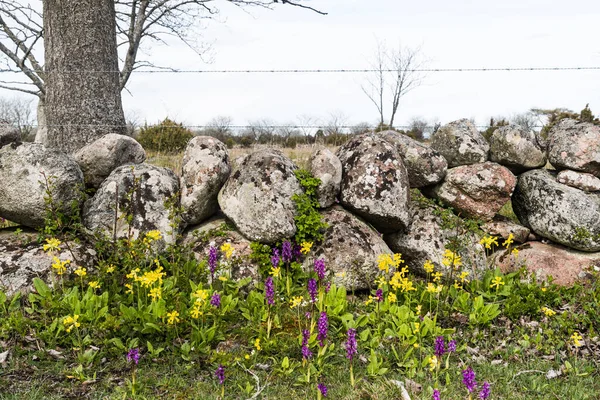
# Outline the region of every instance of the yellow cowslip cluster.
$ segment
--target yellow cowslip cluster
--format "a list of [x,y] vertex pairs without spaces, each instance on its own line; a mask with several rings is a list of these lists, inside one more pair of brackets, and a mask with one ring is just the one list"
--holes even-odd
[[97,281],[90,281],[88,284],[90,288],[95,289],[97,289],[101,287],[101,284]]
[[56,257],[53,257],[53,263],[51,266],[55,271],[58,275],[62,275],[66,272],[67,266],[67,265],[71,263],[71,260],[62,261]]
[[178,311],[174,310],[174,311],[167,313],[167,324],[172,325],[179,322],[180,320]]
[[420,329],[420,323],[415,321],[414,326],[413,332],[415,335],[419,333]]
[[447,267],[451,267],[455,269],[458,269],[461,265],[462,267],[462,261],[460,256],[456,253],[448,249],[446,249],[442,260],[442,264]]
[[67,333],[70,333],[73,328],[79,328],[81,324],[78,322],[79,316],[78,314],[74,314],[73,316],[67,316],[63,318],[63,323],[66,329],[65,329]]
[[392,277],[390,281],[390,285],[396,290],[400,289],[403,292],[416,291],[416,289],[413,285],[412,281],[406,276],[408,269],[405,267],[400,270],[401,271],[396,271]]
[[377,278],[376,277],[375,283],[376,283],[378,288],[381,288],[388,283],[386,278],[384,278],[386,277],[382,275]]
[[162,279],[166,274],[161,266],[158,266],[155,270],[147,271],[141,276],[136,276],[135,281],[139,282],[142,287],[148,288],[152,286],[158,281],[159,286],[162,285],[163,279]]
[[292,308],[292,309],[297,307],[304,301],[303,296],[294,296],[290,301],[290,308]]
[[269,273],[272,276],[276,278],[280,278],[281,276],[281,268],[279,267],[272,267]]
[[505,285],[501,277],[497,276],[492,279],[492,283],[490,284],[490,288],[494,288],[495,287],[497,291],[501,285]]
[[309,253],[313,245],[313,243],[311,242],[304,242],[302,243],[301,244],[301,250],[300,248],[301,253],[306,255],[307,254]]
[[557,313],[551,309],[547,307],[542,307],[541,310],[546,316],[551,317],[555,315]]
[[260,345],[260,338],[256,338],[254,344],[255,347],[257,351],[260,351],[262,349]]
[[431,274],[434,270],[434,264],[430,261],[432,260],[426,260],[426,261],[423,266],[424,269],[427,274]]
[[503,246],[507,248],[507,250],[514,241],[514,237],[513,233],[510,233],[507,239],[503,242]]
[[378,266],[380,270],[385,272],[386,274],[389,273],[391,267],[398,269],[400,265],[405,262],[401,259],[401,254],[397,253],[392,255],[386,253],[379,255],[378,260]]
[[106,267],[106,272],[108,273],[112,273],[114,272],[116,267],[115,266],[111,264]]
[[87,275],[87,271],[86,268],[79,267],[73,271],[76,275],[82,278],[83,277]]
[[397,297],[395,293],[391,292],[389,294],[388,292],[387,301],[390,303],[395,303],[397,301]]
[[577,332],[575,332],[571,335],[570,339],[572,340],[575,347],[581,347],[581,340],[583,339],[581,335]]
[[443,285],[437,285],[437,286],[430,282],[427,286],[426,291],[433,294],[437,293],[441,293],[442,289],[443,289]]
[[154,301],[158,300],[162,298],[162,288],[159,286],[151,289],[148,295]]
[[485,246],[486,249],[491,249],[492,247],[492,245],[498,246],[498,239],[497,237],[489,236],[484,236],[479,242],[480,244]]
[[442,278],[442,273],[440,272],[434,272],[432,275],[432,281],[435,282],[440,282]]
[[234,250],[233,246],[229,243],[224,243],[220,248],[220,249],[224,254],[226,259],[232,258],[231,257],[232,255]]
[[202,308],[209,296],[208,290],[202,289],[197,289],[192,295],[192,299],[194,300],[194,304],[190,312],[191,318],[197,319],[203,315]]
[[60,251],[61,250],[59,246],[61,245],[61,241],[55,238],[49,238],[51,239],[46,239],[46,243],[43,247],[43,251],[46,252]]
[[156,230],[153,230],[146,233],[146,239],[150,240],[151,241],[156,241],[162,239],[162,235],[160,231]]
[[438,364],[438,360],[436,355],[434,355],[430,357],[428,361],[430,371],[434,371],[437,368]]
[[511,252],[512,255],[516,257],[518,256],[519,252],[520,251],[516,248],[513,248]]

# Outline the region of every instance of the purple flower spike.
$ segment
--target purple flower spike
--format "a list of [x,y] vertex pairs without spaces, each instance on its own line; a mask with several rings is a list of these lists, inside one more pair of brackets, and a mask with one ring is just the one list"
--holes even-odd
[[211,275],[211,278],[214,279],[214,274],[216,270],[217,264],[217,259],[218,255],[217,248],[213,246],[210,246],[209,250],[209,254],[208,263]]
[[434,389],[432,397],[432,400],[440,400],[440,391],[438,389]]
[[292,259],[292,244],[288,241],[284,241],[282,247],[282,256],[283,262],[290,262]]
[[314,269],[317,274],[319,280],[322,281],[325,279],[326,269],[324,260],[320,259],[316,259],[314,262]]
[[327,397],[327,395],[328,389],[326,385],[322,383],[319,383],[318,385],[318,389],[321,393],[323,397]]
[[456,351],[456,340],[451,340],[448,345],[448,352],[452,353]]
[[139,361],[140,356],[138,348],[133,348],[128,351],[126,358],[127,362],[131,362],[133,361],[135,365],[137,365]]
[[443,336],[437,336],[435,342],[434,349],[435,355],[439,358],[445,354],[445,341]]
[[318,289],[316,280],[311,278],[310,280],[309,278],[307,289],[313,303],[315,303],[316,302],[317,294]]
[[347,341],[345,346],[347,353],[346,358],[350,360],[352,360],[355,354],[357,354],[357,346],[356,333],[356,329],[352,328],[350,328],[347,332]]
[[307,360],[311,358],[313,354],[312,353],[308,345],[309,337],[310,339],[310,334],[309,330],[303,330],[302,335],[303,335],[302,342],[302,354],[303,358]]
[[219,365],[215,373],[215,375],[219,381],[219,385],[223,385],[225,381],[225,369],[223,365]]
[[468,369],[462,371],[463,379],[463,383],[466,387],[470,394],[471,393],[475,390],[475,389],[477,385],[475,378],[475,374],[471,367],[466,368]]
[[268,305],[273,305],[274,303],[274,295],[273,278],[270,276],[266,279],[265,284],[265,296],[267,300]]
[[279,250],[277,248],[273,248],[273,254],[271,258],[271,262],[273,267],[275,268],[278,267],[278,266],[280,262]]
[[328,320],[327,313],[325,312],[321,312],[317,323],[318,331],[317,339],[319,342],[320,347],[324,347],[324,341],[326,340],[328,331]]
[[383,300],[383,291],[382,289],[378,289],[376,292],[376,301],[378,302],[382,302]]
[[211,298],[210,303],[213,306],[217,308],[219,308],[221,304],[221,297],[219,293],[218,292],[214,292]]
[[479,394],[480,399],[485,400],[490,396],[491,390],[490,384],[486,381],[483,382],[482,388]]
[[331,288],[331,282],[327,282],[325,286],[325,293],[329,293],[329,292]]

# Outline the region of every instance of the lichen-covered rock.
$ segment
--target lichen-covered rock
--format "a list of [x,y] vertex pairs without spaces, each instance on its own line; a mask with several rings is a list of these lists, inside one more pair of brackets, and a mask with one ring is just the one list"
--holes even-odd
[[516,125],[503,126],[495,130],[490,139],[490,160],[508,167],[517,173],[536,168],[543,167],[546,163],[546,151],[539,145],[535,132]]
[[82,170],[86,186],[92,188],[97,189],[100,185],[110,174],[113,170],[120,166],[127,164],[139,164],[145,161],[146,157],[146,153],[140,144],[134,139],[128,136],[117,134],[107,134],[82,148],[75,153],[74,158]]
[[514,241],[518,243],[523,243],[527,241],[531,231],[526,227],[514,222],[508,218],[497,214],[492,220],[481,225],[482,230],[489,235],[494,236],[498,236],[504,239],[508,239],[509,235],[513,234]]
[[407,170],[410,187],[414,188],[418,188],[438,183],[444,179],[448,165],[446,160],[441,154],[427,146],[407,136],[395,131],[387,130],[377,134],[394,146],[395,146]]
[[516,183],[516,177],[506,168],[498,164],[490,162],[455,167],[448,170],[444,182],[432,188],[429,192],[447,205],[452,207],[464,217],[477,218],[487,221],[492,219],[495,215],[510,198]]
[[485,162],[488,158],[489,144],[473,124],[468,119],[462,119],[457,121],[451,122],[443,126],[434,133],[431,138],[431,148],[435,150],[445,157],[448,163],[448,167],[451,168],[459,166]]
[[83,175],[77,163],[69,156],[57,150],[47,148],[40,144],[14,142],[0,148],[0,216],[16,223],[26,226],[36,228],[43,226],[48,206],[45,199],[50,200],[46,191],[50,189],[53,207],[59,212],[66,216],[70,216],[79,210],[78,204],[82,198],[80,190],[83,189]]
[[[464,271],[469,272],[469,280],[481,276],[486,270],[486,256],[484,247],[479,243],[480,238],[472,233],[467,233],[457,236],[457,232],[453,229],[443,228],[441,218],[434,212],[434,207],[419,207],[416,203],[412,203],[411,210],[413,221],[408,232],[401,232],[384,235],[384,240],[393,252],[400,253],[410,271],[418,275],[426,276],[424,266],[427,261],[433,263],[436,272],[441,272],[444,279],[456,278]],[[454,255],[446,254],[446,247],[458,239],[461,244],[461,248],[458,252],[459,259]]]
[[315,151],[311,156],[309,162],[309,167],[310,171],[314,177],[320,179],[321,182],[316,191],[317,200],[321,208],[326,208],[335,203],[340,192],[342,176],[342,165],[339,159],[328,149],[324,148]]
[[377,260],[380,254],[391,254],[390,250],[383,240],[380,234],[368,226],[364,221],[337,205],[321,212],[324,221],[328,224],[322,244],[313,246],[309,259],[306,261],[305,268],[312,268],[312,262],[316,259],[324,259],[328,271],[332,271],[333,281],[336,285],[342,285],[349,290],[355,290],[371,288],[378,272]]
[[579,172],[571,170],[563,170],[558,173],[557,178],[558,182],[578,189],[590,192],[595,192],[600,191],[600,179],[591,174],[587,173]]
[[9,124],[5,123],[0,123],[0,148],[10,143],[17,142],[21,141],[21,136],[19,130],[15,128]]
[[369,222],[381,232],[391,232],[405,229],[410,223],[410,216],[408,210],[410,195],[408,176],[404,164],[395,147],[374,134],[366,134],[354,138],[339,148],[337,154],[342,164],[343,172],[341,187],[340,203]]
[[546,170],[533,170],[520,175],[512,199],[513,209],[520,221],[539,235],[556,242],[575,249],[590,252],[600,251],[600,195],[585,192],[557,182],[554,175]]
[[571,286],[576,283],[591,277],[591,271],[595,267],[600,269],[600,253],[586,253],[570,249],[556,244],[536,242],[528,242],[517,247],[519,252],[517,257],[506,251],[499,257],[496,257],[496,264],[504,274],[516,271],[525,265],[528,271],[532,272],[538,281],[542,282],[551,276],[553,277],[553,283],[564,286]]
[[190,140],[185,151],[182,164],[181,185],[181,205],[184,211],[183,220],[188,224],[196,224],[206,219],[216,213],[218,209],[218,203],[217,198],[219,191],[229,177],[231,170],[227,148],[221,141],[209,136],[197,136]]
[[236,226],[243,235],[251,240],[258,241],[262,243],[274,243],[283,239],[292,237],[296,231],[294,218],[296,214],[296,208],[292,198],[294,194],[301,194],[302,190],[294,172],[297,167],[279,151],[274,149],[264,149],[251,154],[240,161],[219,193],[218,202],[223,212]]
[[548,159],[553,166],[558,169],[570,169],[590,173],[600,178],[600,127],[591,123],[585,122],[580,122],[570,119],[564,119],[552,128],[548,135]]
[[32,291],[32,280],[37,277],[50,284],[58,277],[52,270],[53,256],[63,261],[71,260],[67,267],[70,272],[80,266],[90,269],[95,263],[96,253],[91,245],[85,242],[69,243],[69,247],[63,244],[60,250],[50,254],[44,252],[43,247],[44,243],[38,243],[38,232],[25,230],[17,235],[12,230],[0,230],[0,288],[9,296],[17,292],[26,293]]
[[[156,230],[160,232],[162,237],[158,242],[157,249],[162,248],[166,244],[174,243],[177,228],[173,228],[169,203],[177,205],[179,197],[179,182],[174,172],[169,169],[146,164],[126,165],[117,168],[105,179],[93,197],[86,201],[83,212],[83,223],[86,228],[94,232],[98,232],[108,238],[113,238],[113,231],[116,226],[116,236],[120,238],[127,238],[130,233],[133,240],[148,232]],[[128,223],[127,215],[132,215],[131,224]],[[118,203],[117,217],[115,222],[115,208]]]

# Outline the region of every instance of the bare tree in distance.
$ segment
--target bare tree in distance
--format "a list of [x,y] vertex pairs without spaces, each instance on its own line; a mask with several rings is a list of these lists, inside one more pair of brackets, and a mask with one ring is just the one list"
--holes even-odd
[[229,116],[216,116],[209,121],[205,130],[205,134],[212,136],[222,141],[224,141],[228,136],[232,135],[232,129],[233,119]]
[[338,111],[331,112],[323,128],[323,132],[325,136],[325,140],[335,146],[339,144],[342,140],[341,136],[342,136],[346,133],[346,129],[348,118],[348,116],[341,111],[337,110]]
[[22,140],[27,141],[33,141],[32,133],[34,132],[34,123],[35,125],[33,99],[18,97],[14,97],[12,98],[0,98],[0,121],[12,125],[19,131]]
[[370,123],[364,122],[360,122],[360,123],[353,125],[350,129],[350,134],[353,135],[358,135],[369,132],[373,130],[373,128]]
[[535,131],[541,128],[540,118],[533,112],[529,111],[527,112],[521,113],[513,115],[508,121],[512,124],[519,125],[525,129]]
[[319,119],[313,116],[306,114],[302,114],[296,118],[297,122],[298,122],[299,130],[302,134],[306,143],[310,143],[311,139],[310,138],[316,134],[316,129],[312,127],[319,124]]
[[422,56],[420,47],[405,47],[400,45],[395,49],[390,49],[382,42],[378,41],[376,50],[371,67],[374,71],[366,78],[366,83],[361,86],[363,91],[375,106],[379,115],[379,124],[382,128],[385,124],[386,109],[390,107],[388,125],[392,129],[397,114],[401,98],[423,83],[424,75],[421,71],[426,63]]

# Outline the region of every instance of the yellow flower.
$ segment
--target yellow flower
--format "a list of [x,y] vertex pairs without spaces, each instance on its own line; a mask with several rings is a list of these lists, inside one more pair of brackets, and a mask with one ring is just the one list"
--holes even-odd
[[273,276],[273,277],[280,278],[281,276],[281,268],[279,267],[272,267],[269,274]]
[[232,255],[234,250],[232,245],[229,243],[224,243],[220,248],[220,249],[224,254],[226,258],[227,259],[231,258]]
[[130,271],[130,273],[126,275],[126,278],[131,279],[132,279],[135,281],[139,280],[138,279],[138,275],[136,275],[140,272],[140,268],[136,268],[136,269]]
[[249,354],[245,354],[244,358],[247,360],[251,359],[250,358],[250,355]]
[[452,251],[448,249],[446,249],[444,253],[444,256],[442,260],[442,264],[447,267],[454,267],[452,268],[457,269],[462,265],[462,261],[460,256]]
[[454,288],[458,290],[462,289],[462,286],[456,279],[453,285],[454,287]]
[[470,281],[467,279],[465,279],[469,276],[470,272],[468,271],[462,271],[459,277],[462,283],[467,283]]
[[178,312],[174,310],[173,312],[167,313],[167,317],[168,317],[167,323],[170,325],[174,324],[180,321]]
[[437,282],[441,281],[442,275],[442,273],[440,272],[435,272],[432,274],[432,278],[433,282]]
[[430,260],[426,260],[423,267],[426,273],[430,274],[431,273],[434,271],[434,265]]
[[111,264],[112,265],[107,266],[106,271],[108,273],[112,273],[114,272],[116,267],[115,266]]
[[43,251],[48,252],[56,251],[60,251],[61,250],[59,246],[61,245],[61,241],[55,238],[50,238],[52,239],[46,239],[47,244],[43,245]]
[[498,290],[500,286],[505,284],[502,280],[502,278],[498,276],[496,276],[492,281],[491,285],[490,283],[490,288],[494,288],[495,287],[497,291]]
[[557,313],[551,309],[550,309],[546,307],[542,307],[541,310],[546,316],[551,317],[555,315]]
[[311,242],[305,242],[301,243],[301,248],[300,250],[302,254],[308,254],[310,251],[313,245],[313,243]]
[[191,311],[190,312],[191,317],[195,319],[198,319],[203,313],[201,310],[202,303],[198,301],[196,301]]
[[89,283],[89,287],[91,287],[93,289],[97,289],[101,287],[101,284],[97,281],[90,281]]
[[303,296],[294,296],[290,301],[290,308],[292,308],[292,309],[297,307],[304,301]]
[[196,301],[199,301],[200,303],[205,302],[209,295],[207,290],[201,289],[197,289],[192,296],[196,298]]
[[56,257],[53,257],[53,263],[51,266],[56,272],[59,275],[63,275],[66,271],[66,266],[71,262],[70,260],[62,261]]
[[421,305],[417,305],[416,310],[417,315],[420,315],[421,313],[422,307]]
[[260,338],[256,338],[255,343],[254,341],[254,345],[257,351],[260,351],[261,349],[260,342]]
[[402,260],[401,255],[400,253],[395,253],[393,256],[393,264],[397,269],[403,262],[404,264],[404,260]]
[[79,315],[75,314],[72,316],[68,316],[64,317],[63,322],[65,326],[67,334],[68,333],[70,333],[73,328],[77,328],[81,325],[78,321],[79,317]]
[[128,290],[127,289],[126,294],[133,293],[133,289],[132,284],[125,284],[125,286]]
[[387,279],[382,275],[383,276],[379,276],[375,281],[375,284],[376,282],[378,288],[380,288],[387,284]]
[[432,293],[432,294],[437,292],[436,286],[432,283],[430,283],[432,282],[428,283],[426,290],[427,292]]
[[86,268],[85,268],[80,267],[73,271],[73,272],[80,277],[83,277],[87,275]]
[[514,248],[511,252],[512,255],[516,257],[518,256],[519,252],[520,251],[516,248]]
[[484,247],[487,249],[491,249],[492,244],[496,246],[498,246],[498,241],[497,237],[488,236],[484,236],[480,241],[479,243],[486,246]]
[[156,230],[153,230],[146,233],[146,238],[152,241],[156,241],[161,239],[162,237],[162,235],[160,231]]
[[388,295],[387,299],[389,303],[395,303],[397,300],[397,296],[393,293],[390,292]]
[[430,371],[434,371],[437,368],[438,364],[438,360],[436,355],[434,355],[430,357],[428,361]]
[[413,329],[414,334],[415,334],[419,333],[420,327],[420,323],[416,322],[414,324],[414,331]]
[[390,266],[393,265],[393,260],[390,254],[380,254],[377,261],[378,263],[378,267],[380,270],[385,272],[386,274],[389,273]]
[[218,277],[219,280],[223,282],[225,282],[229,279],[227,278],[229,277],[222,275]]
[[418,343],[414,343],[413,346],[415,348],[419,348],[419,344]]
[[161,286],[163,280],[161,279],[167,274],[161,270],[164,269],[160,266],[154,270],[148,271],[144,273],[141,277],[136,277],[136,281],[139,281],[142,287],[151,287],[157,281]]
[[583,339],[581,335],[577,332],[575,332],[571,335],[570,339],[572,339],[575,347],[581,347],[581,345],[582,345],[580,341]]
[[503,242],[503,246],[507,247],[506,248],[510,247],[510,246],[514,241],[514,237],[513,233],[510,233],[507,239]]
[[159,285],[159,287],[152,288],[149,293],[148,296],[152,298],[153,301],[157,300],[162,298],[162,289]]
[[364,304],[366,305],[370,305],[376,298],[372,295],[368,297],[370,298],[366,300]]

